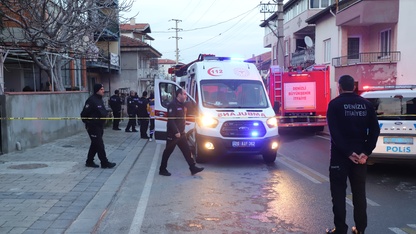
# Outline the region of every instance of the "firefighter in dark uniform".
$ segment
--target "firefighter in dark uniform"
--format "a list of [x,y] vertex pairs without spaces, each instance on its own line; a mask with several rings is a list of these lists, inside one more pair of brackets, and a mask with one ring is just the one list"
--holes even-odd
[[119,90],[115,90],[114,93],[115,94],[111,96],[109,100],[109,104],[113,112],[113,130],[121,130],[119,127],[119,122],[120,122],[122,107],[121,109],[122,104],[122,100],[120,97]]
[[82,121],[84,122],[88,133],[91,140],[91,144],[88,153],[86,163],[86,167],[91,167],[95,168],[99,167],[94,161],[95,154],[98,154],[98,157],[101,162],[101,168],[112,168],[117,164],[115,163],[109,162],[106,156],[105,148],[103,138],[105,119],[100,119],[107,117],[108,113],[103,102],[102,98],[104,94],[104,88],[102,84],[95,84],[93,88],[94,94],[87,99],[81,114]]
[[192,175],[202,171],[204,168],[197,167],[188,144],[185,132],[185,126],[186,122],[185,117],[185,107],[184,103],[187,98],[186,90],[181,89],[176,90],[176,97],[173,101],[168,104],[167,110],[168,114],[167,129],[167,134],[166,147],[163,153],[161,163],[159,170],[159,174],[165,176],[170,176],[171,174],[167,169],[168,160],[177,145],[181,151],[185,158],[189,166]]
[[140,126],[140,130],[141,138],[144,139],[149,139],[149,137],[147,134],[147,132],[149,124],[149,116],[147,108],[149,102],[147,98],[147,91],[144,91],[142,94],[142,98],[141,96],[138,100],[138,109],[137,115],[139,119]]
[[329,172],[330,182],[330,189],[332,198],[335,229],[327,229],[327,233],[347,234],[348,228],[346,221],[346,198],[347,178],[349,178],[352,194],[352,198],[354,209],[354,217],[355,225],[352,229],[353,234],[364,233],[367,226],[366,199],[366,193],[365,188],[367,168],[366,162],[376,145],[380,130],[376,114],[373,106],[369,101],[354,93],[354,80],[350,75],[345,75],[340,77],[338,84],[340,95],[329,102],[327,113],[327,117],[328,125],[331,137],[331,155]]
[[[126,127],[125,132],[138,132],[136,129],[136,122],[137,106],[137,102],[135,99],[135,91],[131,90],[130,93],[129,97],[127,97],[127,112],[129,119],[128,123]],[[129,129],[132,128],[132,130]]]

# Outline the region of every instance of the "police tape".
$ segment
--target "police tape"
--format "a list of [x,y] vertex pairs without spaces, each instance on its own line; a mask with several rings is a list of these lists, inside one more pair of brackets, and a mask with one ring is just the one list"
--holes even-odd
[[[138,120],[143,119],[184,119],[183,117],[158,117],[160,116],[152,118],[148,117],[136,117],[132,118],[128,117],[121,117],[117,118],[113,117],[93,118],[71,117],[0,117],[0,120],[115,120],[113,119],[121,120],[125,120],[134,119]],[[306,117],[302,116],[275,116],[275,118],[280,119],[295,119],[299,118],[306,119],[324,119],[327,117],[325,116],[310,116]],[[236,117],[238,116],[223,116],[217,118],[231,118],[229,119],[247,118],[246,116]],[[186,117],[185,119],[195,119],[200,117]],[[262,119],[267,119],[272,117],[256,117]]]

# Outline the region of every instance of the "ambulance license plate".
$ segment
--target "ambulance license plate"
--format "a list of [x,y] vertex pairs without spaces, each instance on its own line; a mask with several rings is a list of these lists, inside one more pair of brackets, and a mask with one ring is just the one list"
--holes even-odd
[[232,147],[238,148],[241,147],[255,147],[255,141],[232,141]]

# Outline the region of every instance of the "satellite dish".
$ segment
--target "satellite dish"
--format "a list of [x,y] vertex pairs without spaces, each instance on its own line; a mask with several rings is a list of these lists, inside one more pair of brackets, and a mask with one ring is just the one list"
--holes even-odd
[[314,44],[312,40],[309,36],[305,36],[304,39],[305,44],[309,47],[313,47]]

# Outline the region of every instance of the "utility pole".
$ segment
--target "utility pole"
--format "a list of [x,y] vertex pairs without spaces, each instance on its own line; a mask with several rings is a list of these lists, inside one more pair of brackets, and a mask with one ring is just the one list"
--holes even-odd
[[[269,2],[268,3],[264,3],[260,2],[260,12],[265,14],[266,16],[266,13],[275,13],[277,16],[277,31],[274,27],[273,29],[268,23],[267,26],[277,38],[276,49],[277,50],[272,52],[277,54],[277,65],[280,67],[281,71],[284,71],[284,28],[283,26],[284,22],[283,5],[283,1],[285,0],[273,0],[273,3]],[[277,7],[277,12],[276,9],[276,5]]]
[[178,28],[178,23],[183,21],[178,19],[173,19],[170,21],[176,21],[176,26],[175,28],[171,28],[169,29],[174,29],[176,33],[176,36],[174,37],[170,37],[169,39],[171,38],[175,38],[176,40],[176,66],[179,62],[179,52],[178,43],[179,39],[183,39],[182,38],[178,36],[179,31],[183,31],[182,30],[181,28]]
[[277,41],[277,48],[278,60],[278,64],[283,72],[285,70],[284,63],[284,49],[283,51],[284,45],[284,29],[283,24],[284,24],[283,5],[283,0],[277,0],[278,8],[277,12],[278,16],[277,23],[277,34],[278,32]]

